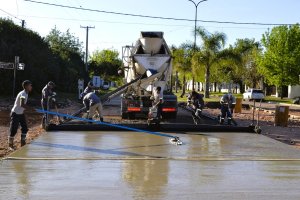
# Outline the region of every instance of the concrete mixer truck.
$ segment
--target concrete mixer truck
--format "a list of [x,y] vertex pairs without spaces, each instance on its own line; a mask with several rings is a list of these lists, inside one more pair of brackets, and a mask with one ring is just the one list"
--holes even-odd
[[171,91],[172,60],[171,52],[163,36],[163,32],[141,32],[140,38],[136,42],[135,46],[125,46],[122,50],[124,81],[124,86],[127,85],[121,96],[121,110],[122,118],[128,118],[147,117],[149,109],[152,105],[151,95],[156,87],[160,86],[162,89],[163,102],[162,115],[163,118],[176,118],[177,110],[177,98]]

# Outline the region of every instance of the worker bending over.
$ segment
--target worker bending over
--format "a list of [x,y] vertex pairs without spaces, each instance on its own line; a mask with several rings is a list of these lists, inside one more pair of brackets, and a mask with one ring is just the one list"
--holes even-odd
[[204,95],[196,92],[196,91],[193,90],[188,96],[188,106],[189,106],[194,110],[194,114],[197,116],[199,116],[201,113],[204,106]]
[[14,138],[18,130],[19,124],[21,127],[21,146],[24,146],[26,143],[26,137],[28,130],[26,119],[24,114],[24,110],[28,108],[27,103],[28,98],[28,94],[32,91],[32,83],[27,80],[22,83],[23,90],[17,96],[13,107],[11,111],[10,132],[9,143],[9,147],[12,151],[14,148]]
[[220,124],[223,124],[225,120],[225,117],[227,117],[228,125],[231,125],[232,116],[232,112],[236,103],[236,100],[234,96],[230,93],[227,93],[222,96],[220,101],[221,107],[221,111]]
[[88,111],[87,110],[88,114],[87,118],[90,119],[92,119],[95,113],[96,110],[100,118],[100,121],[103,122],[103,117],[102,113],[103,111],[102,104],[99,97],[93,92],[89,92],[91,93],[86,94],[83,99],[83,103],[85,107]]
[[95,88],[92,81],[89,81],[87,87],[86,87],[81,95],[81,99],[83,99],[85,95],[86,95],[91,92],[93,92],[94,88]]

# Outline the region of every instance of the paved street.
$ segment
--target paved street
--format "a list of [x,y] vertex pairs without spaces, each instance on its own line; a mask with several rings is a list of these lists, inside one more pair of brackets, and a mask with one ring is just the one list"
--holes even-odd
[[169,143],[168,139],[143,133],[124,132],[51,132],[44,135],[15,153],[11,154],[9,158],[1,162],[0,169],[1,199],[124,199],[231,199],[299,199],[300,169],[300,150],[261,135],[245,133],[178,134],[184,144],[180,146],[176,146]]

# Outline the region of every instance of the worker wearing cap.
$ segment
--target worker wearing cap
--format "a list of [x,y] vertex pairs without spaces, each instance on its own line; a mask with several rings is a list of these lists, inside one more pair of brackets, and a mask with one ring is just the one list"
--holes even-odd
[[227,93],[222,96],[220,101],[221,107],[221,114],[220,123],[223,124],[226,116],[227,116],[228,124],[231,125],[232,115],[232,111],[236,102],[236,100],[234,96],[230,93]]
[[91,92],[93,92],[94,86],[93,82],[91,81],[89,81],[87,87],[86,87],[81,95],[82,100],[83,99],[85,95],[86,95]]
[[[46,84],[46,85],[42,90],[42,97],[41,101],[42,109],[45,111],[47,111],[49,108],[51,104],[51,103],[55,103],[55,101],[56,101],[54,97],[56,94],[53,90],[55,86],[54,82],[51,81]],[[43,124],[42,122],[43,126],[46,121],[47,115],[46,113],[45,113],[43,117]]]
[[103,111],[102,104],[99,97],[93,92],[89,92],[91,93],[86,94],[83,99],[83,103],[85,107],[88,111],[88,115],[87,118],[91,120],[96,111],[99,115],[101,123],[102,121],[103,123],[103,114],[102,116]]
[[14,149],[14,138],[18,130],[19,124],[21,127],[21,146],[24,146],[26,143],[26,137],[28,130],[26,119],[24,114],[24,110],[28,108],[27,103],[28,98],[28,94],[32,91],[32,84],[30,81],[26,80],[22,83],[23,91],[19,92],[16,98],[13,108],[12,107],[10,118],[11,116],[10,127],[9,146],[10,149]]

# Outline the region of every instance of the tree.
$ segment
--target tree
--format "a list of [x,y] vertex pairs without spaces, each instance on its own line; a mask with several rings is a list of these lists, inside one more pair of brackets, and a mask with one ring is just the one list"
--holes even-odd
[[232,59],[237,60],[240,58],[234,52],[228,49],[224,49],[224,47],[226,40],[226,35],[223,33],[216,32],[212,34],[207,32],[206,30],[200,27],[199,26],[196,30],[196,34],[200,37],[202,41],[202,45],[197,50],[194,55],[199,67],[204,67],[205,71],[205,98],[209,98],[209,93],[211,73],[211,68],[215,65],[216,65],[223,59]]
[[71,34],[69,30],[64,33],[58,30],[55,26],[46,37],[45,40],[48,44],[54,55],[57,60],[57,65],[59,66],[59,70],[53,78],[58,84],[60,88],[69,91],[74,90],[74,88],[77,88],[77,79],[81,77],[85,78],[87,81],[87,75],[85,71],[83,59],[83,50],[82,52],[83,47],[82,42],[80,42],[78,38]]
[[262,75],[258,72],[258,65],[257,58],[261,55],[262,51],[261,46],[260,48],[260,43],[255,41],[254,39],[250,39],[247,38],[243,39],[237,39],[237,40],[232,48],[235,53],[241,56],[241,60],[237,63],[232,65],[232,71],[231,76],[232,74],[231,80],[235,81],[234,82],[239,84],[241,88],[240,88],[242,93],[244,92],[244,88],[243,85],[245,84],[249,86],[254,88],[258,86],[259,81],[262,79]]
[[92,53],[90,60],[90,71],[91,75],[98,75],[107,80],[115,81],[119,81],[120,80],[120,76],[118,74],[118,70],[121,66],[122,65],[122,61],[118,58],[119,54],[118,51],[114,50],[105,49],[103,50],[97,50]]
[[283,86],[299,84],[300,64],[300,29],[299,24],[290,26],[279,26],[272,28],[271,32],[269,31],[264,34],[262,40],[261,40],[265,50],[264,54],[260,57],[260,66],[259,71],[265,76],[266,80],[269,84],[273,84],[281,89],[280,95],[282,99],[283,91]]
[[172,49],[172,53],[174,58],[173,61],[173,65],[176,72],[179,72],[180,75],[183,79],[182,88],[182,92],[181,96],[182,98],[185,94],[186,90],[186,81],[187,75],[191,73],[191,56],[192,51],[190,49],[183,47],[186,45],[182,44],[180,48],[174,48]]

